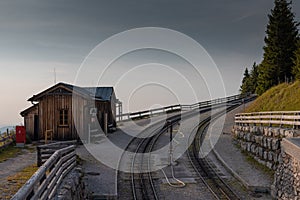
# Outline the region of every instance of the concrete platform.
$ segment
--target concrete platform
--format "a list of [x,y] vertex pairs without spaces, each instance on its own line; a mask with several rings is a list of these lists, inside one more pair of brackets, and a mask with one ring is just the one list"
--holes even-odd
[[[234,124],[234,114],[243,111],[243,105],[239,108],[234,110],[227,115],[224,127],[213,127],[213,129],[217,130],[221,128],[224,134],[221,134],[218,141],[213,150],[218,159],[219,159],[228,170],[250,190],[263,192],[271,190],[269,189],[273,181],[273,177],[266,173],[261,169],[253,166],[241,152],[233,143],[230,132],[232,127]],[[116,170],[95,159],[86,149],[84,146],[79,146],[77,153],[83,162],[83,170],[86,174],[85,178],[86,186],[90,193],[90,196],[96,199],[102,199],[107,198],[112,199],[117,197],[117,191]],[[124,149],[131,139],[130,135],[123,133],[126,132],[138,132],[145,128],[145,127],[149,122],[149,120],[145,119],[137,122],[138,126],[133,126],[130,123],[124,122],[120,125],[120,129],[113,133],[108,135],[109,141],[119,147]],[[180,166],[176,166],[176,177],[185,179],[188,183],[192,183],[195,181],[190,179],[194,174],[186,172],[181,175]],[[120,158],[114,155],[113,150],[112,153],[105,155],[105,159],[117,162]],[[100,144],[104,146],[108,145],[106,141]],[[171,177],[168,171],[166,176]],[[183,160],[181,163],[185,163]]]
[[225,122],[223,127],[213,127],[214,130],[222,129],[222,133],[220,136],[218,141],[213,150],[213,151],[217,158],[232,175],[236,178],[249,190],[255,192],[270,192],[270,188],[273,181],[273,176],[267,173],[261,168],[256,165],[253,165],[235,144],[232,138],[231,131],[232,127],[234,124],[234,116],[236,113],[243,112],[243,106],[241,106],[227,114]]
[[[98,144],[92,144],[84,146],[85,145],[80,145],[76,150],[77,155],[79,156],[82,161],[82,165],[83,171],[85,175],[84,180],[91,199],[117,199],[117,189],[116,170],[114,170],[118,168],[118,163],[120,159],[120,152],[113,153],[117,147],[120,149],[124,149],[132,138],[129,134],[133,135],[138,133],[143,130],[150,121],[149,119],[136,120],[134,125],[132,122],[122,122],[119,127],[114,133],[108,134],[107,138]],[[113,163],[113,166],[109,166],[104,163],[100,161],[110,161],[110,163]],[[156,116],[152,118],[155,120],[159,120],[165,116]],[[109,153],[99,152],[102,150],[109,152]],[[88,147],[88,151],[86,147]]]

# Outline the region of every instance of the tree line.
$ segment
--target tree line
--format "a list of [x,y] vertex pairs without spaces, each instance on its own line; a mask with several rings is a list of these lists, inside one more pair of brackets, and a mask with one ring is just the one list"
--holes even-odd
[[275,0],[275,5],[268,16],[269,20],[266,30],[266,35],[264,39],[265,45],[263,48],[264,53],[263,56],[263,61],[259,64],[254,63],[250,71],[246,68],[240,89],[242,94],[249,93],[255,93],[260,95],[270,88],[283,82],[289,82],[297,79],[300,80],[300,42],[298,30],[299,23],[295,22],[295,16],[292,10],[292,2],[285,0]]

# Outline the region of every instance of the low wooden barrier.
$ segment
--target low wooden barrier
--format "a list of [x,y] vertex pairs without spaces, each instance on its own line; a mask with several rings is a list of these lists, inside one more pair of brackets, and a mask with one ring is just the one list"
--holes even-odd
[[245,98],[255,98],[255,96],[249,96],[249,94],[245,95],[235,95],[223,98],[220,98],[208,101],[205,101],[189,105],[183,105],[179,104],[155,109],[147,110],[138,112],[130,113],[126,113],[119,115],[117,115],[117,119],[120,121],[124,121],[132,119],[147,117],[171,112],[180,111],[186,111],[201,108],[219,104],[223,103],[227,103],[231,102]]
[[75,151],[76,145],[71,145],[55,151],[51,156],[33,175],[19,190],[12,198],[12,200],[29,199],[53,199],[56,193],[57,189],[61,183],[63,179],[76,165],[76,156]]
[[274,125],[282,127],[282,126],[286,126],[294,128],[300,128],[300,111],[276,111],[272,112],[262,112],[244,113],[240,113],[235,115],[235,123],[238,125],[247,125],[251,124],[255,125],[260,124],[258,125],[272,126]]
[[12,143],[13,143],[15,136],[15,132],[13,131],[14,132],[9,132],[9,130],[7,130],[7,132],[2,133],[0,136],[0,150],[3,149]]
[[71,140],[73,141],[69,141],[57,142],[48,144],[37,146],[37,166],[39,167],[44,163],[58,150],[66,147],[72,145],[76,145],[77,141],[75,140]]

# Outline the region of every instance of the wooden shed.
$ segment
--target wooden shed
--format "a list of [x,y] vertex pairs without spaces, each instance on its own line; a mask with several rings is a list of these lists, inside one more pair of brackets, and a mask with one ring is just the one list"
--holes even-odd
[[95,118],[99,123],[103,131],[104,130],[113,129],[116,125],[116,102],[117,102],[113,87],[79,87],[64,83],[59,83],[39,93],[28,99],[33,105],[20,113],[23,118],[24,116],[24,124],[26,129],[26,133],[30,136],[32,140],[40,140],[45,138],[46,131],[52,131],[53,140],[60,140],[79,139],[79,133],[84,139],[89,133],[91,124],[95,124]]

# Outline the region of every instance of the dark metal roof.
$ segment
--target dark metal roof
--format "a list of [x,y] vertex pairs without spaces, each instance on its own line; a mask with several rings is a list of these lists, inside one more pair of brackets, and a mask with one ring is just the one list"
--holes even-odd
[[63,87],[67,89],[71,92],[75,91],[75,92],[85,96],[87,96],[100,100],[106,101],[110,101],[114,91],[113,88],[114,87],[83,87],[75,86],[70,84],[64,83],[59,83],[43,91],[36,95],[32,95],[34,96],[27,100],[30,101],[36,101],[49,92],[53,91],[54,90],[58,87]]
[[89,92],[96,98],[98,98],[105,101],[109,101],[110,100],[113,93],[113,87],[84,87],[83,89],[87,90]]

